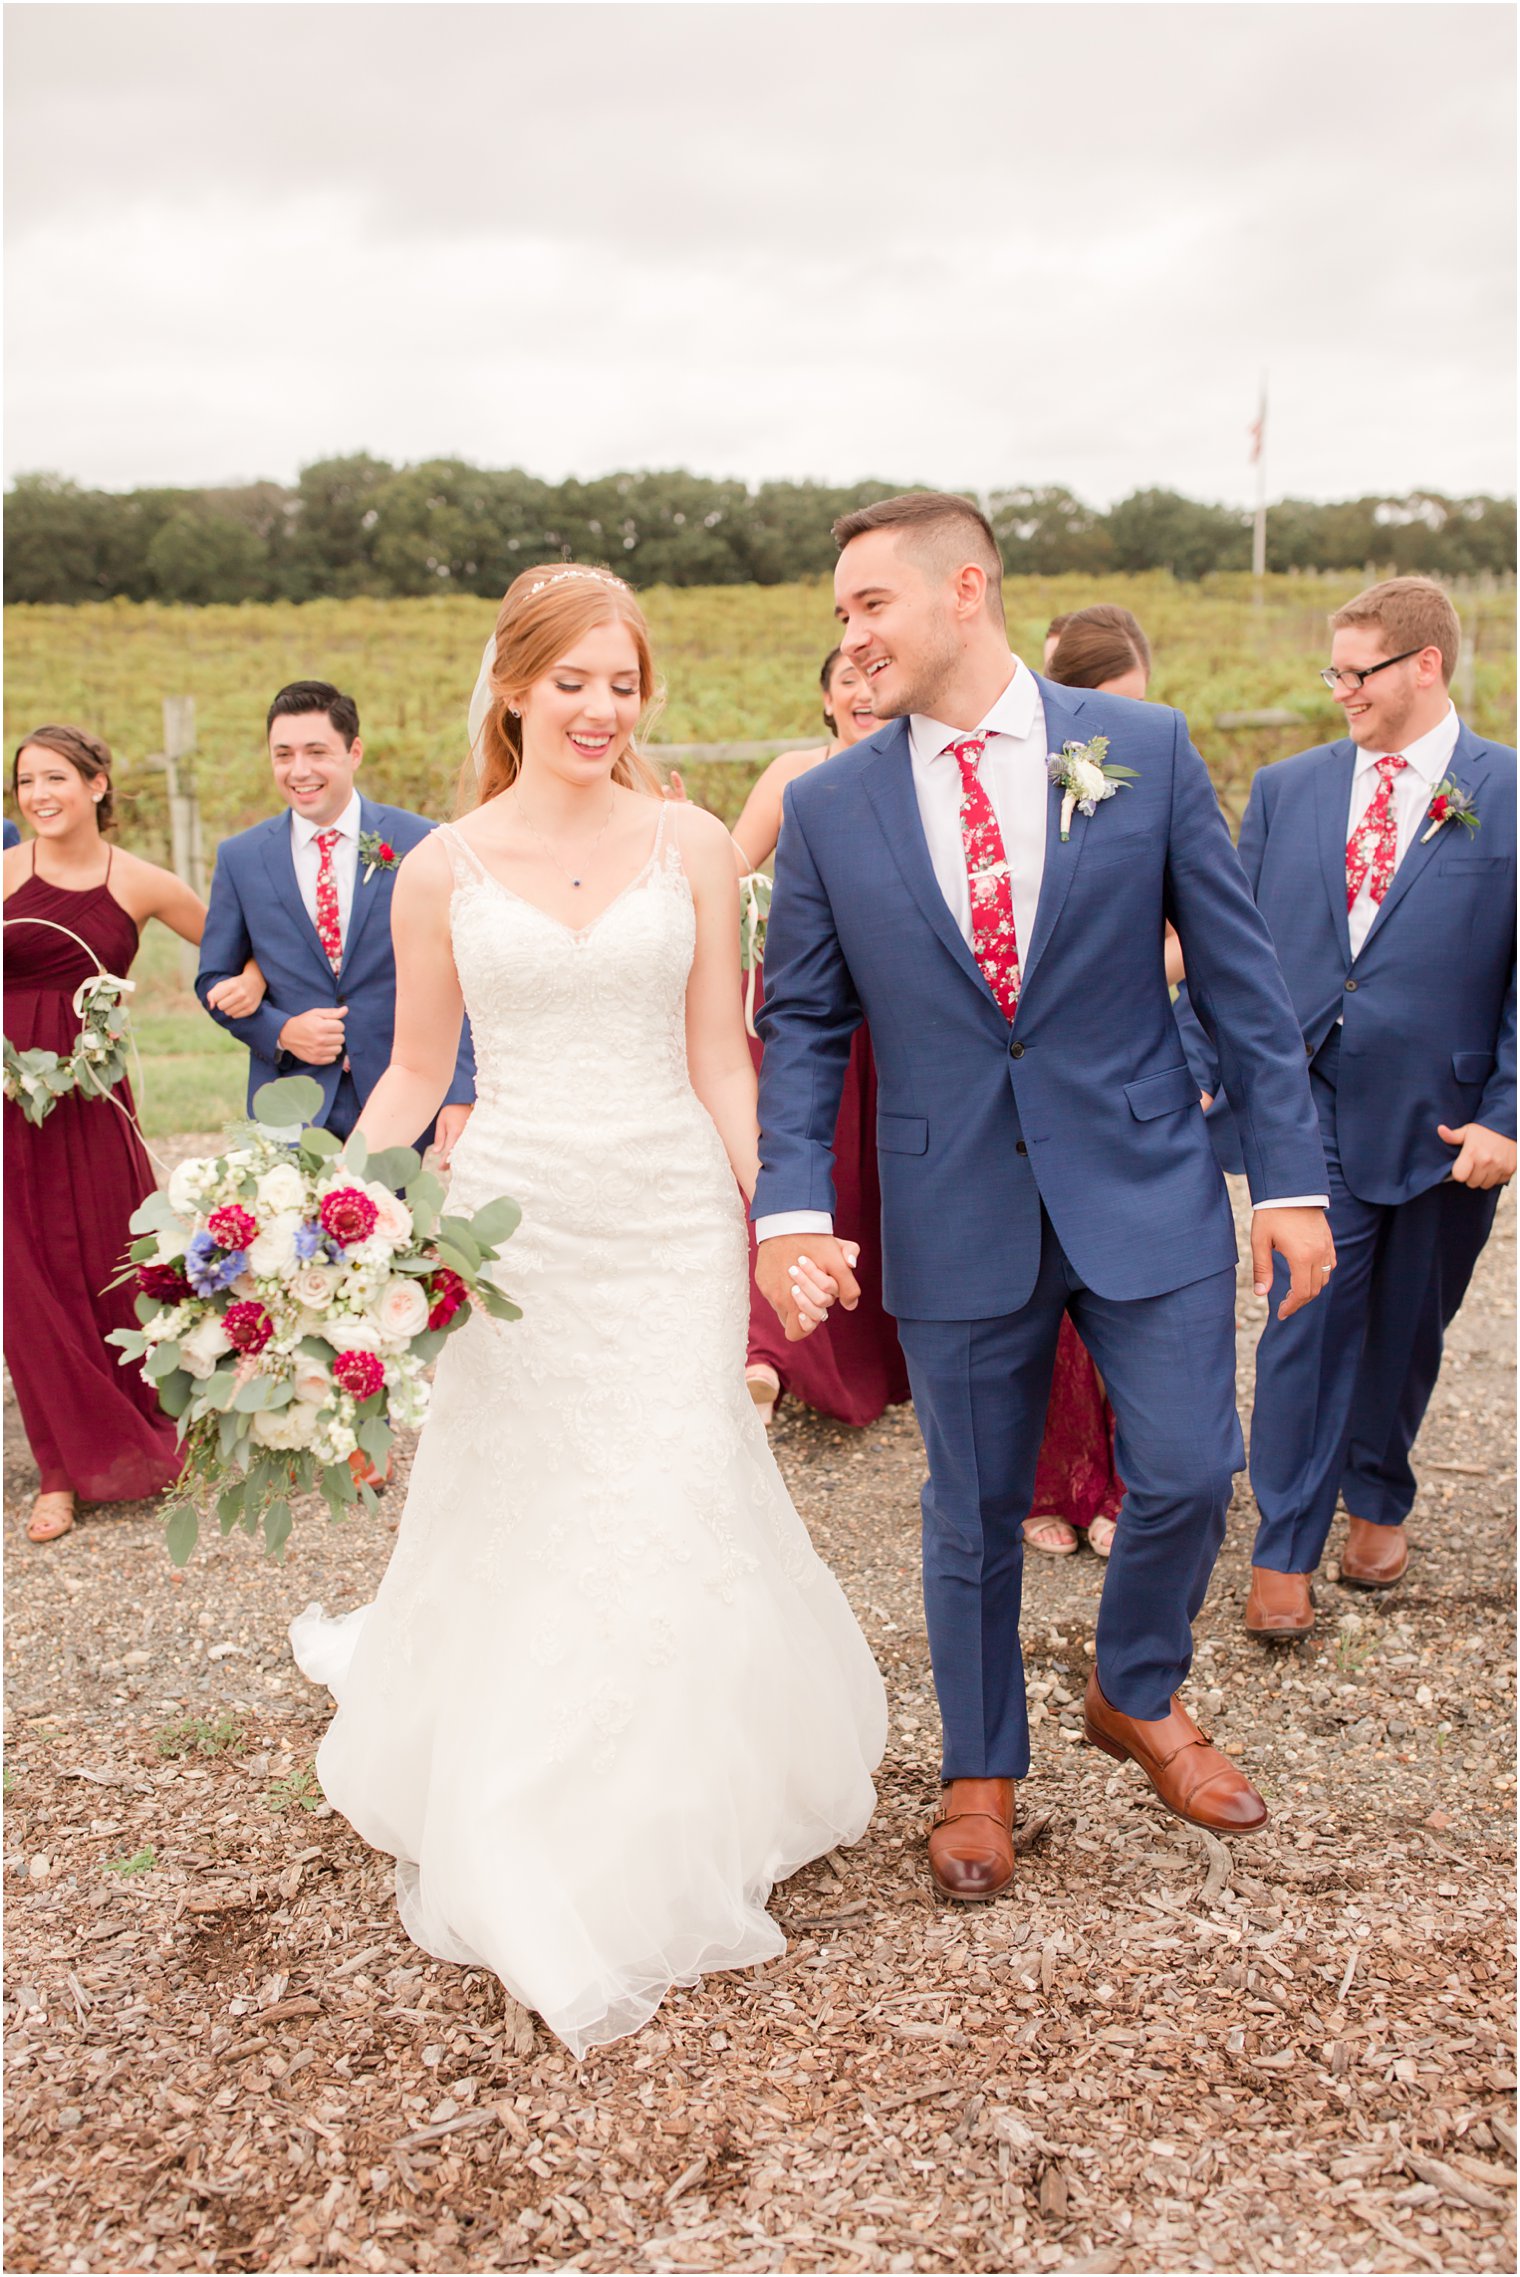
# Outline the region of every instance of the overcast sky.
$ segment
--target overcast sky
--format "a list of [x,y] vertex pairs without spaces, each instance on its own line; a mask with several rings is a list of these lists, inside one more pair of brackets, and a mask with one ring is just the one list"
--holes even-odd
[[363,448],[397,461],[452,454],[551,478],[674,464],[743,478],[898,479],[973,488],[1063,482],[1097,505],[1151,482],[1241,503],[1254,495],[1247,443],[1262,366],[1270,369],[1269,483],[1273,496],[1514,489],[1514,18],[1510,7],[1437,0],[1252,4],[792,4],[68,5],[29,0],[6,8],[7,474],[45,468],[106,487],[292,477],[305,460]]

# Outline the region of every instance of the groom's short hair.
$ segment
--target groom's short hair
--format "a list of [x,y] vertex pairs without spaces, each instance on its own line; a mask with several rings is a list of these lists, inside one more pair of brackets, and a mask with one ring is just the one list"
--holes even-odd
[[1435,646],[1441,652],[1443,680],[1449,686],[1460,658],[1461,632],[1456,610],[1442,587],[1430,578],[1403,575],[1369,587],[1329,616],[1331,631],[1357,626],[1374,627],[1382,634],[1390,655]]
[[351,748],[360,731],[359,713],[355,701],[332,684],[318,681],[302,681],[287,685],[275,697],[266,716],[266,737],[278,717],[325,713],[336,732],[342,737],[346,747]]
[[1003,620],[1001,589],[1003,565],[990,520],[971,500],[957,494],[917,491],[882,500],[839,517],[832,525],[832,535],[841,550],[855,538],[876,530],[902,530],[917,553],[947,575],[967,558],[976,561],[988,576],[987,608],[1000,624]]

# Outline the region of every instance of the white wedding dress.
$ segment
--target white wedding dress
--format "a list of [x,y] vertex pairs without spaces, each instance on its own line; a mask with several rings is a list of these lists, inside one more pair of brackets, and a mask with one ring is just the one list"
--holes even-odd
[[298,1664],[339,1703],[316,1760],[322,1790],[368,1843],[394,1856],[401,1918],[414,1942],[442,1960],[488,1967],[576,2053],[639,2028],[674,1985],[777,1955],[785,1940],[764,1909],[773,1884],[867,1827],[886,1727],[884,1686],[862,1634],[790,1502],[744,1384],[749,1258],[742,1202],[717,1132],[688,1081],[683,1013],[695,911],[665,806],[646,869],[594,923],[576,933],[484,872],[460,835],[442,831],[455,871],[451,935],[477,1054],[477,1104],[453,1159],[451,1204],[466,1211],[508,1193],[524,1212],[496,1275],[524,1313],[515,1325],[474,1317],[444,1348],[392,1559],[374,1602],[336,1621],[312,1606],[291,1625]]

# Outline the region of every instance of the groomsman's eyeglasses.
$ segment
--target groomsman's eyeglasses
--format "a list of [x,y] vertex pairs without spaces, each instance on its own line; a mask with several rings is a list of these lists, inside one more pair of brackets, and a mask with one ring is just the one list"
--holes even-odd
[[1343,687],[1350,692],[1359,692],[1367,678],[1413,656],[1420,654],[1421,650],[1414,650],[1386,660],[1363,670],[1337,668],[1333,666],[1322,668],[1318,676],[1332,692]]

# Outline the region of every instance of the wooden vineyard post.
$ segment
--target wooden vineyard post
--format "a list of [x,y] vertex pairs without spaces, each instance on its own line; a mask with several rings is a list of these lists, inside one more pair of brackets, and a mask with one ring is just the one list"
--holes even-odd
[[[187,695],[163,699],[164,743],[163,763],[165,768],[171,839],[171,867],[203,902],[206,896],[200,810],[196,783],[194,755],[196,739],[195,700]],[[198,949],[187,943],[180,950],[180,977],[185,988],[192,987],[199,961]]]

